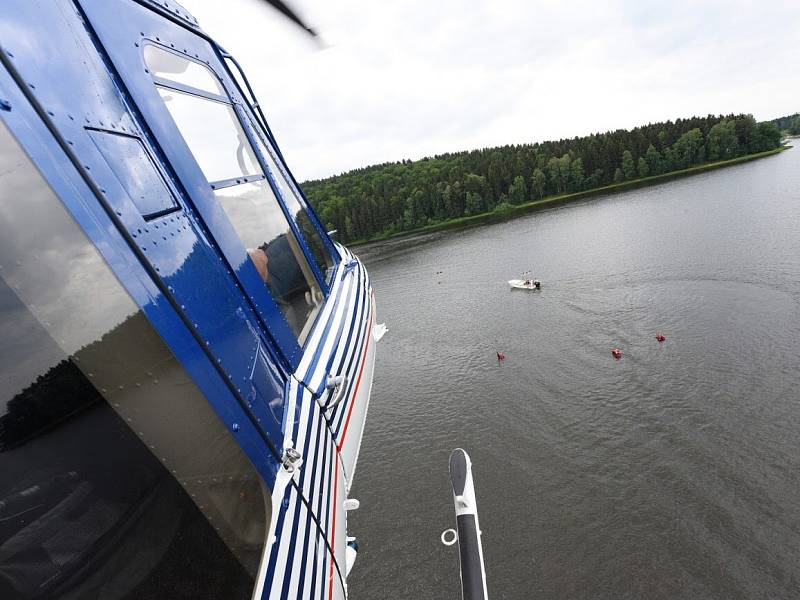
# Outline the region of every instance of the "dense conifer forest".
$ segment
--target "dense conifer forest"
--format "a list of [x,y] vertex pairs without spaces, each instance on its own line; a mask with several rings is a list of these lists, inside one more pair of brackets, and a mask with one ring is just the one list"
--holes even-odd
[[503,212],[512,206],[551,196],[586,190],[777,148],[781,138],[780,130],[773,123],[757,123],[751,115],[709,116],[644,125],[637,128],[532,144],[514,145],[439,155],[434,157],[369,166],[325,179],[305,182],[302,187],[327,228],[338,230],[338,239],[345,242],[372,239],[458,218],[492,211]]
[[772,124],[780,130],[785,131],[793,135],[797,135],[800,134],[800,113],[795,113],[795,114],[778,118],[773,120],[767,121],[768,123]]

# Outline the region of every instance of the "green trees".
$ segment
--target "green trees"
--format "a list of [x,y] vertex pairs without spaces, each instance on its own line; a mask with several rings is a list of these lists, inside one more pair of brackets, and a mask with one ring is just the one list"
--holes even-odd
[[[303,183],[303,188],[326,228],[339,230],[339,239],[345,242],[371,238],[384,233],[414,229],[430,223],[494,210],[509,211],[513,206],[554,195],[594,188],[641,177],[656,175],[702,163],[707,160],[719,160],[779,147],[781,134],[773,123],[758,123],[749,115],[709,116],[646,125],[629,131],[621,130],[577,138],[445,154],[416,161],[407,160],[367,167],[325,179]],[[800,128],[800,114],[790,123]]]
[[473,192],[466,192],[466,200],[465,204],[464,215],[472,215],[479,214],[483,211],[482,200],[481,196],[477,193]]
[[577,157],[570,163],[570,191],[579,191],[583,189],[584,183],[584,175],[583,162],[581,157]]
[[769,123],[759,123],[756,127],[755,135],[750,146],[750,152],[759,152],[780,146],[781,134],[777,127]]
[[[733,125],[737,141],[737,146],[741,146],[741,153],[757,151],[753,149],[756,141],[758,126],[755,120],[750,114],[733,120]],[[780,134],[778,133],[778,139],[780,139]],[[732,155],[737,155],[738,151]]]
[[738,140],[734,121],[723,120],[711,127],[707,136],[707,153],[709,160],[718,160],[730,158],[736,154],[738,147]]
[[542,170],[538,168],[535,168],[531,178],[531,193],[537,200],[543,197],[545,193],[547,182],[546,176]]
[[[625,180],[629,180],[635,178],[636,174],[632,153],[626,149],[622,154],[621,168],[622,174]],[[615,178],[616,180],[616,173]]]
[[566,192],[570,174],[570,164],[571,162],[569,154],[564,154],[561,158],[551,157],[547,163],[547,167],[551,184],[554,189],[555,193],[560,194]]
[[672,146],[672,155],[675,168],[682,169],[701,161],[701,156],[704,154],[703,145],[704,140],[703,135],[699,128],[694,128],[682,134]]
[[524,177],[517,175],[508,190],[508,201],[513,205],[522,204],[528,200],[528,192]]
[[639,157],[638,164],[638,171],[639,177],[643,178],[649,176],[649,166],[647,160],[643,157]]
[[776,127],[779,131],[786,131],[791,134],[794,135],[800,134],[800,129],[796,129],[797,133],[793,134],[790,132],[792,126],[800,117],[800,113],[794,113],[794,114],[781,117],[767,122]]
[[662,155],[651,143],[647,149],[645,156],[648,166],[649,173],[653,175],[662,173]]
[[793,120],[788,129],[788,133],[791,135],[800,135],[800,116]]

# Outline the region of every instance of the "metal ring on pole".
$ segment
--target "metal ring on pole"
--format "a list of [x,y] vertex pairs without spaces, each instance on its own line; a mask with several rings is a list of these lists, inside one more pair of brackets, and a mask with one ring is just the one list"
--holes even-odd
[[[450,528],[442,532],[441,537],[441,542],[446,546],[451,546],[455,544],[458,538],[457,533],[455,529]],[[446,537],[448,533],[452,533],[452,538],[449,539]]]

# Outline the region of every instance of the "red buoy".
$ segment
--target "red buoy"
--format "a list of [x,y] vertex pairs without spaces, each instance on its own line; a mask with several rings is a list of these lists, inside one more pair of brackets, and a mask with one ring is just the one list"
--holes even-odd
[[505,359],[506,357],[504,353],[499,351],[496,352],[498,361],[506,360]]
[[613,348],[611,352],[613,357],[617,360],[621,359],[622,354],[620,349],[618,348]]
[[666,338],[663,333],[660,333],[660,332],[656,334],[656,340],[660,343],[665,341],[666,339]]

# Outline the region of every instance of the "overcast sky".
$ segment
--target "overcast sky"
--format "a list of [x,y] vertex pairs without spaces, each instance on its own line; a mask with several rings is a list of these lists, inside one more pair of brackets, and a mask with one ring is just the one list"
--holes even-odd
[[183,0],[183,5],[199,19],[201,26],[240,61],[255,89],[288,162],[298,180],[323,177],[370,164],[505,144],[544,141],[707,113],[751,113],[760,121],[800,111],[800,1],[661,1],[421,0],[289,0],[293,8],[323,36],[324,50],[262,0]]

